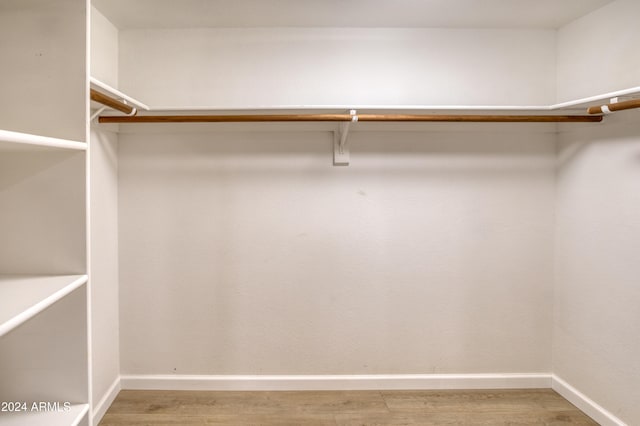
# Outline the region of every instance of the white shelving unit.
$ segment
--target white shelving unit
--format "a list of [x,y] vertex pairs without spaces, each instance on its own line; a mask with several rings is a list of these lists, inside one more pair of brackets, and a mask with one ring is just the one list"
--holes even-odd
[[[59,277],[4,277],[0,283],[0,294],[2,298],[2,317],[0,347],[0,401],[23,403],[26,409],[18,412],[0,412],[0,425],[11,424],[29,425],[34,424],[68,425],[77,424],[83,415],[83,407],[87,402],[87,301],[86,276],[63,276]],[[64,411],[64,403],[74,406],[70,411]]]
[[65,425],[77,426],[75,425],[83,426],[89,424],[87,415],[89,411],[89,404],[75,404],[70,406],[67,411],[61,407],[61,411],[43,411],[23,412],[13,413],[0,417],[0,425],[5,426],[22,426],[26,425],[35,426],[61,426]]
[[[82,0],[57,1],[54,8],[48,0],[36,0],[23,4],[4,2],[0,8],[0,38],[20,41],[0,46],[4,66],[0,86],[0,192],[0,344],[0,401],[26,403],[26,411],[0,412],[0,425],[89,425],[88,304],[86,189],[86,139],[87,84],[85,75],[86,53],[86,2]],[[46,31],[40,25],[47,21]]]
[[0,336],[4,335],[52,305],[87,282],[87,275],[70,275],[68,276],[0,276]]

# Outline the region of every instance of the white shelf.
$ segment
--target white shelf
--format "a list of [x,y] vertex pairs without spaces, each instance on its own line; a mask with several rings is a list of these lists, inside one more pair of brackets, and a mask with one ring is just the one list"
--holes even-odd
[[[32,411],[9,413],[4,412],[0,414],[0,426],[23,426],[27,425],[32,426],[75,426],[79,424],[87,414],[89,410],[89,404],[75,404],[70,406],[69,411]],[[26,407],[29,409],[29,402]],[[63,402],[59,403],[62,407]]]
[[[630,88],[550,105],[263,105],[229,106],[156,106],[144,108],[153,113],[161,114],[169,112],[182,113],[186,115],[190,113],[219,112],[231,113],[236,112],[248,113],[273,112],[342,112],[354,109],[360,112],[381,112],[385,111],[409,113],[440,112],[457,112],[461,113],[468,112],[480,114],[503,113],[508,112],[525,114],[530,113],[534,114],[547,113],[551,115],[582,111],[586,114],[587,106],[609,103],[610,98],[625,96],[635,97],[640,96],[640,87]],[[120,93],[120,97],[126,96]]]
[[589,106],[609,103],[610,99],[622,96],[629,97],[640,97],[640,86],[550,105],[255,105],[233,106],[160,106],[150,107],[110,86],[90,76],[90,86],[123,100],[141,110],[149,111],[149,115],[173,114],[178,115],[202,114],[207,112],[216,113],[253,113],[257,114],[266,112],[273,113],[328,113],[333,112],[337,113],[352,110],[356,110],[361,113],[380,113],[384,112],[395,113],[423,113],[428,112],[435,113],[442,112],[451,113],[496,114],[513,113],[514,115],[525,114],[559,115],[582,112],[586,115],[586,108]]
[[43,276],[0,275],[0,336],[2,336],[42,311],[86,283],[88,279],[87,275]]
[[148,106],[133,98],[108,85],[93,77],[90,77],[90,84],[91,88],[105,92],[108,94],[125,101],[129,104],[134,106],[138,109],[147,110],[151,109]]
[[4,130],[0,130],[0,148],[10,149],[22,146],[36,146],[50,148],[81,150],[86,150],[86,143],[75,141],[42,136]]

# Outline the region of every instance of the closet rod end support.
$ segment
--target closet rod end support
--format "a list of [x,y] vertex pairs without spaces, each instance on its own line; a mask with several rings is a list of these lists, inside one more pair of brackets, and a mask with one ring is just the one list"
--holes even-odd
[[333,166],[349,166],[350,154],[348,144],[348,136],[350,124],[358,121],[357,110],[350,110],[351,119],[352,120],[340,123],[339,128],[334,133],[334,157]]
[[346,138],[343,140],[345,133],[344,127],[348,124],[341,124],[339,130],[334,131],[334,147],[333,166],[348,166],[350,161],[350,153]]

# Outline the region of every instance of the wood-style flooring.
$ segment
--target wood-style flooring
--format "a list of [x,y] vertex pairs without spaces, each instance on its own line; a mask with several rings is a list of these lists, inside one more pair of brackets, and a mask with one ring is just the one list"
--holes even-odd
[[100,426],[131,425],[315,425],[507,425],[598,425],[553,390],[545,389],[523,390],[416,391],[318,391],[296,392],[228,392],[206,391],[121,391],[101,422]]

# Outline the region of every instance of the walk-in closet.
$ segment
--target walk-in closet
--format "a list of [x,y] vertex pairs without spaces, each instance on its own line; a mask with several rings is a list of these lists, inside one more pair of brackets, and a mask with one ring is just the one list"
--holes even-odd
[[640,425],[640,313],[640,0],[234,0],[0,0],[0,425],[237,424],[565,424]]

